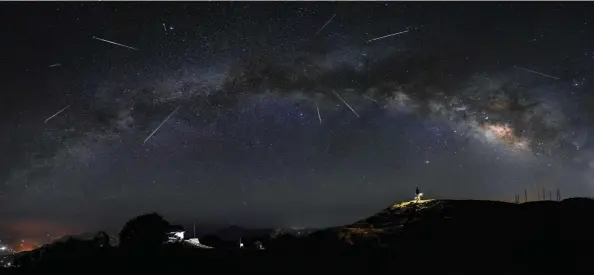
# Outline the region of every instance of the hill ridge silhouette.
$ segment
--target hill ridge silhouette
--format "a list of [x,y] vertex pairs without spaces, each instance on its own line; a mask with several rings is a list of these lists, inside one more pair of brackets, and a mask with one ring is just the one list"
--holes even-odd
[[389,206],[368,217],[349,224],[320,230],[305,236],[298,236],[281,231],[250,242],[261,242],[266,250],[259,250],[249,243],[242,250],[236,245],[211,249],[202,249],[182,243],[172,243],[140,250],[126,250],[112,246],[99,247],[96,240],[85,241],[73,239],[17,255],[19,268],[10,270],[32,270],[42,272],[62,272],[80,269],[82,265],[98,266],[98,270],[111,270],[117,268],[133,272],[162,268],[170,272],[191,273],[196,271],[194,262],[198,261],[202,268],[216,268],[220,271],[235,271],[300,274],[313,271],[373,273],[378,272],[394,272],[414,269],[422,266],[424,271],[468,273],[478,272],[475,266],[488,267],[488,271],[510,274],[536,273],[545,274],[590,272],[589,260],[594,254],[588,248],[594,244],[594,224],[588,220],[594,211],[594,200],[587,198],[571,198],[560,201],[542,201],[517,204],[497,201],[471,200],[426,200],[418,202],[400,202]]

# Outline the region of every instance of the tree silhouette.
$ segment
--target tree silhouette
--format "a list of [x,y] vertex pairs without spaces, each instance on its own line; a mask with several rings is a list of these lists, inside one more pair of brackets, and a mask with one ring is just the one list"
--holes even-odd
[[122,229],[119,235],[120,243],[120,247],[128,249],[139,249],[154,248],[158,247],[166,241],[168,240],[168,233],[171,228],[171,224],[164,219],[158,213],[152,213],[148,214],[142,215],[128,221]]
[[107,233],[103,231],[99,231],[94,237],[93,240],[97,246],[102,247],[109,247],[110,245],[110,239]]
[[283,231],[283,230],[279,228],[274,228],[276,229],[273,229],[269,236],[269,238],[273,240],[278,238],[287,233]]

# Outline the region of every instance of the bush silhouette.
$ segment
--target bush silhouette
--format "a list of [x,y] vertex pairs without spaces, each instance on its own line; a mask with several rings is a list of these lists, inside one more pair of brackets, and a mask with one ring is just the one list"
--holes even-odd
[[99,231],[94,237],[93,240],[98,247],[109,247],[111,246],[110,241],[110,239],[107,233],[103,231]]
[[231,247],[231,245],[227,242],[222,239],[218,236],[210,234],[200,238],[200,242],[205,245],[217,248],[222,248]]
[[138,249],[157,248],[166,241],[168,240],[168,233],[171,228],[171,224],[164,219],[158,213],[152,213],[148,214],[142,215],[128,221],[122,229],[119,235],[120,247],[126,249]]

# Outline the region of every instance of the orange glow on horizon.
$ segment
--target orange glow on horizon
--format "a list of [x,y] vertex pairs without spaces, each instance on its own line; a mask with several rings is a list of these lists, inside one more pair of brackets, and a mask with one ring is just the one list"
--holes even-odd
[[35,248],[39,247],[39,244],[27,240],[23,240],[15,249],[17,253],[20,252],[30,251],[35,249]]
[[81,230],[77,230],[73,227],[64,224],[60,224],[56,222],[40,220],[24,220],[20,221],[10,221],[3,225],[8,231],[13,240],[6,244],[18,252],[34,250],[35,248],[47,243],[51,240],[57,239],[67,235],[72,235],[81,232]]

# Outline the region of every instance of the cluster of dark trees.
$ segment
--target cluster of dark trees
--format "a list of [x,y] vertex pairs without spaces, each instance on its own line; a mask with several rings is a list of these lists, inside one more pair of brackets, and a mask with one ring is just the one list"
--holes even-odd
[[106,266],[100,263],[109,261],[115,257],[123,255],[139,254],[142,255],[153,252],[158,251],[168,239],[168,234],[172,228],[176,227],[165,220],[163,217],[156,213],[152,213],[133,218],[126,223],[119,234],[119,246],[112,246],[108,234],[104,232],[100,232],[90,239],[71,237],[64,238],[31,251],[22,252],[14,255],[12,267],[21,269],[30,270],[45,269],[50,267],[63,266],[75,263],[78,265],[97,266]]
[[[90,239],[70,237],[43,246],[32,251],[24,252],[14,255],[13,267],[21,269],[43,270],[53,267],[69,265],[73,263],[91,266],[109,266],[105,263],[116,260],[130,262],[135,258],[138,260],[163,256],[164,251],[169,251],[174,247],[180,248],[184,244],[167,244],[171,231],[180,230],[179,226],[170,223],[157,213],[150,213],[133,218],[126,223],[119,233],[119,243],[116,247],[111,245],[109,236],[104,232],[100,232]],[[269,236],[243,238],[244,248],[254,250],[260,247],[278,248],[280,246],[286,246],[296,241],[296,237],[275,229]],[[214,248],[219,251],[237,250],[239,246],[239,240],[234,241],[223,239],[217,235],[211,234],[200,238],[200,243]],[[187,244],[184,249],[192,249]]]
[[119,233],[119,246],[121,249],[130,250],[153,249],[159,247],[168,240],[168,233],[175,227],[158,214],[156,213],[152,213],[150,214],[142,215],[132,219],[127,222]]

